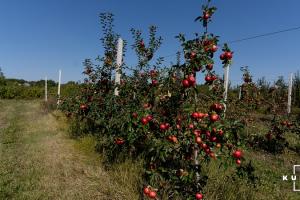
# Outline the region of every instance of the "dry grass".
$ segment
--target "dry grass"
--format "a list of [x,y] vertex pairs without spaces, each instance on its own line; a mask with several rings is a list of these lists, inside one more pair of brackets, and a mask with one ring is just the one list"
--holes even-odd
[[58,122],[53,115],[40,112],[39,103],[30,101],[6,101],[5,106],[7,107],[1,116],[11,115],[6,121],[9,127],[1,129],[1,139],[4,140],[10,139],[11,143],[6,145],[4,150],[0,145],[1,152],[0,163],[0,199],[94,199],[113,200],[126,199],[131,200],[138,199],[138,194],[136,190],[136,182],[138,179],[139,167],[131,162],[125,163],[122,169],[118,168],[106,171],[101,167],[101,158],[97,154],[93,152],[93,140],[88,138],[77,141],[68,138],[66,131],[66,126],[64,122]]

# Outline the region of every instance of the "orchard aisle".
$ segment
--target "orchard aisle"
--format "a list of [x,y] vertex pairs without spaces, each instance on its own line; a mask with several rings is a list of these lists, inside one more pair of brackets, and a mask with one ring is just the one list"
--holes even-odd
[[85,151],[80,147],[79,142],[68,138],[66,126],[62,120],[57,120],[54,115],[43,113],[39,101],[14,101],[16,100],[4,101],[0,101],[0,199],[76,199],[101,199],[105,200],[114,199],[138,199],[132,195],[136,193],[125,187],[126,183],[120,185],[120,177],[114,176],[110,173],[105,171],[101,168],[99,156],[91,151]]

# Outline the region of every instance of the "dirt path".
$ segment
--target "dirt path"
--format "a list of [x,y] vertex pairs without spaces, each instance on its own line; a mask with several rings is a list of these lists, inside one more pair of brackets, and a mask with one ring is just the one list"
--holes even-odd
[[69,199],[101,199],[105,200],[116,199],[120,200],[126,199],[131,200],[138,199],[133,188],[126,186],[126,180],[121,180],[121,176],[114,175],[102,169],[99,156],[91,152],[86,152],[76,147],[78,142],[67,137],[65,124],[56,119],[53,115],[43,113],[38,101],[0,101],[0,199]]

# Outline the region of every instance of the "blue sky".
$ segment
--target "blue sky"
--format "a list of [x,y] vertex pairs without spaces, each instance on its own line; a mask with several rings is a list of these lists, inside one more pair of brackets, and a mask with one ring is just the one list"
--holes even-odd
[[[115,21],[116,31],[131,44],[132,40],[129,30],[133,27],[140,29],[146,34],[149,25],[158,25],[158,34],[162,36],[164,40],[161,48],[157,54],[161,56],[173,54],[181,48],[175,36],[179,33],[185,33],[188,37],[192,37],[194,32],[203,32],[201,25],[193,21],[201,12],[201,6],[204,1],[194,0],[185,1],[179,0],[166,1],[154,0],[150,1],[130,0],[125,1],[109,0],[1,0],[0,13],[0,66],[7,77],[23,78],[29,80],[36,80],[43,79],[45,75],[52,79],[57,80],[58,68],[63,70],[63,82],[71,80],[82,80],[82,63],[85,58],[95,58],[103,52],[99,39],[101,35],[101,29],[98,16],[101,12],[109,11],[115,14]],[[220,37],[221,42],[229,41],[269,32],[300,26],[300,0],[294,0],[281,1],[277,0],[232,0],[228,1],[212,0],[212,4],[218,8],[209,29]],[[282,75],[287,79],[289,73],[294,72],[300,69],[299,55],[300,51],[300,30],[299,30],[237,43],[230,45],[234,52],[234,63],[231,69],[230,77],[233,84],[238,84],[241,80],[240,67],[248,65],[255,79],[264,76],[271,81]],[[136,57],[129,47],[125,62],[134,65]],[[166,66],[171,61],[175,62],[176,56],[166,58]],[[221,65],[218,61],[215,67],[217,72],[222,73]]]

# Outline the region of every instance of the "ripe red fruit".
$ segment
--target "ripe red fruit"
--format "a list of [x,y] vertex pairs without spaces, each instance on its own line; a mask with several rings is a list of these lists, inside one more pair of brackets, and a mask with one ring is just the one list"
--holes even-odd
[[190,59],[192,59],[196,57],[196,53],[195,52],[191,52],[190,57]]
[[192,85],[196,83],[196,80],[194,76],[193,75],[189,75],[187,81],[188,79],[189,84]]
[[145,187],[143,191],[145,195],[147,195],[152,191],[148,188],[150,187]]
[[237,165],[240,165],[241,164],[241,160],[239,159],[237,159],[236,162]]
[[209,40],[204,40],[203,43],[204,46],[207,46],[211,44],[211,41]]
[[191,116],[193,116],[191,117],[195,119],[199,118],[199,113],[197,112],[193,112]]
[[193,131],[194,135],[196,136],[200,136],[201,132],[202,131],[197,129]]
[[194,124],[189,124],[188,128],[189,126],[189,129],[194,129]]
[[222,130],[218,130],[218,133],[221,137],[224,133],[224,131]]
[[210,120],[213,122],[215,122],[219,120],[219,115],[217,114],[211,114],[210,116]]
[[149,196],[148,194],[149,198],[154,199],[155,199],[157,194],[156,193],[155,191],[150,191]]
[[81,104],[80,107],[81,110],[85,110],[86,109],[86,105],[85,104]]
[[234,158],[239,159],[242,157],[242,151],[238,150],[236,150],[235,152],[234,150],[233,156]]
[[207,144],[203,143],[202,142],[201,146],[204,150],[205,149],[208,147]]
[[212,151],[209,155],[210,157],[215,159],[216,158],[216,154],[213,152]]
[[182,82],[183,87],[187,88],[190,87],[190,84],[188,80],[186,79],[185,78]]
[[203,18],[204,20],[208,20],[210,18],[210,14],[208,12],[204,12],[203,14]]
[[225,107],[221,104],[218,104],[217,109],[218,111],[222,111],[224,108]]
[[211,82],[212,81],[212,77],[209,75],[208,74],[205,78],[206,83],[207,82]]
[[167,126],[164,124],[160,124],[160,128],[163,132],[164,131],[167,129]]
[[115,142],[117,145],[121,145],[125,143],[125,141],[121,138],[117,138],[115,141]]
[[141,120],[141,123],[144,125],[146,125],[148,122],[147,118],[145,117],[144,116]]
[[81,110],[86,110],[87,109],[87,105],[85,104],[81,104],[80,107]]
[[213,64],[209,64],[207,65],[206,66],[207,71],[208,70],[212,70],[213,68]]
[[210,154],[211,152],[210,148],[208,147],[209,148],[205,148],[205,150],[204,150],[206,154]]
[[170,124],[169,123],[165,123],[166,129],[169,129],[170,128]]
[[211,105],[210,109],[217,112],[221,112],[223,110],[223,106],[221,104],[217,103],[216,103],[212,105]]
[[211,132],[207,130],[206,133],[205,133],[207,138],[209,138],[211,134]]
[[168,138],[171,142],[178,143],[178,140],[176,136],[174,135],[169,136]]
[[173,136],[173,141],[174,143],[178,143],[178,140],[176,136]]
[[152,85],[155,86],[158,84],[158,81],[155,79],[152,80]]
[[195,197],[196,197],[197,200],[199,200],[203,199],[203,197],[202,193],[196,193]]
[[210,141],[212,142],[216,142],[217,141],[217,137],[213,136],[215,137],[210,137]]
[[212,45],[211,50],[212,52],[216,52],[218,49],[219,48],[215,45]]
[[227,52],[226,51],[224,55],[227,60],[233,59],[232,58],[232,52],[228,51]]
[[196,143],[200,145],[201,143],[202,145],[202,141],[201,137],[196,137],[195,140]]
[[150,121],[152,121],[153,117],[152,115],[147,115],[146,120],[147,118],[148,123]]
[[198,113],[198,117],[201,119],[206,115],[203,113]]
[[220,55],[220,59],[222,60],[226,60],[224,59],[226,58],[224,53]]

